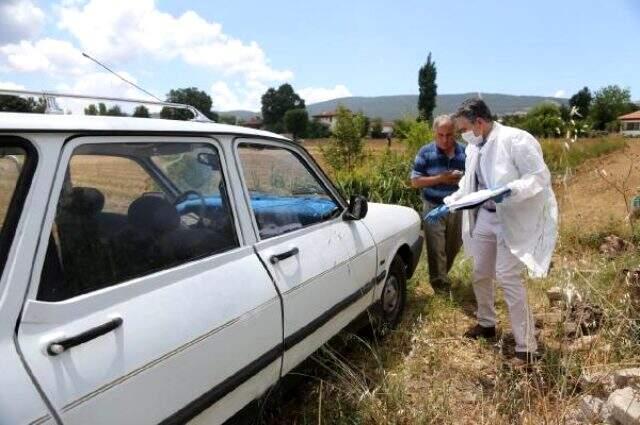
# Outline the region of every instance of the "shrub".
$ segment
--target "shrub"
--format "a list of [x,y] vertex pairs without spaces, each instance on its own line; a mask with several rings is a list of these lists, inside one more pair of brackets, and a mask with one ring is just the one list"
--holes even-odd
[[362,128],[362,115],[358,114],[354,115],[347,109],[340,106],[337,110],[337,120],[333,135],[332,142],[325,147],[321,148],[322,154],[329,165],[336,171],[345,168],[350,171],[363,158],[363,146],[361,134]]
[[331,136],[331,132],[329,126],[317,120],[311,120],[308,124],[306,137],[314,139],[323,138],[327,138]]
[[367,197],[370,201],[408,206],[420,210],[422,203],[419,192],[407,185],[409,177],[413,158],[405,153],[386,150],[381,156],[352,171],[341,170],[335,173],[335,183],[345,196],[362,195]]

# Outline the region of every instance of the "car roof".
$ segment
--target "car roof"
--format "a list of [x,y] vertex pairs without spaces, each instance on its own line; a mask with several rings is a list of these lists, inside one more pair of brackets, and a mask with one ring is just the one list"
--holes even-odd
[[231,134],[268,137],[289,141],[287,138],[278,134],[246,127],[208,122],[183,121],[153,118],[117,117],[105,116],[66,115],[27,113],[19,113],[1,112],[0,117],[0,133],[8,130],[28,132],[68,132],[72,133],[85,132],[123,132],[176,133]]

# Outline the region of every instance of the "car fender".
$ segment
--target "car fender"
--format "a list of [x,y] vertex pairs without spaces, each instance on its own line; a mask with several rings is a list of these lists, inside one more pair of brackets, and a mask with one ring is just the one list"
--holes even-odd
[[394,257],[398,254],[402,257],[407,267],[407,278],[411,277],[419,260],[422,248],[423,237],[421,230],[421,220],[419,214],[414,210],[404,206],[370,203],[367,215],[363,221],[373,238],[377,248],[378,258],[378,284],[375,291],[374,300],[379,298],[381,293],[384,279]]

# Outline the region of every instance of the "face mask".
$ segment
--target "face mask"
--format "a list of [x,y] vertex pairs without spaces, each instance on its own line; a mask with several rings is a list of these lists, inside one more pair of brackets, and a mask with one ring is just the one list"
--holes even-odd
[[461,134],[461,136],[465,142],[469,143],[467,144],[477,145],[482,144],[483,140],[482,136],[477,136],[473,133],[472,129]]

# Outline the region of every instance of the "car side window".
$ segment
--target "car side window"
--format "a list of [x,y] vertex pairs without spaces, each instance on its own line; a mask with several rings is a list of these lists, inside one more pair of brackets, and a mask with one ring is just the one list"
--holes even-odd
[[90,144],[77,147],[72,155],[58,203],[54,225],[50,237],[37,298],[44,301],[59,301],[114,285],[135,278],[238,247],[238,240],[217,150],[212,146],[205,144],[172,143],[128,144]]
[[248,191],[251,205],[261,238],[266,239],[334,218],[342,212],[342,208],[311,169],[306,164],[303,159],[291,150],[276,146],[248,143],[241,143],[237,148],[246,187]]

